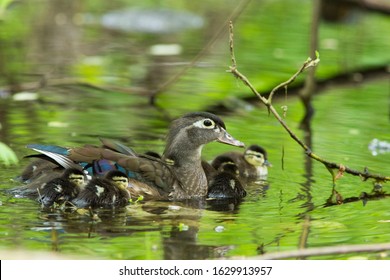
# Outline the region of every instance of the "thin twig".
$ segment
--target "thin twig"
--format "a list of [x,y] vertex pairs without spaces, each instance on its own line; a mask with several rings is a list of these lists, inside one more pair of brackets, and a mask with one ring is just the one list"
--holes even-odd
[[[204,56],[205,53],[210,50],[210,49],[220,36],[227,30],[225,28],[226,24],[226,20],[225,22],[214,35],[207,43],[205,47],[193,58],[189,64],[156,89],[153,93],[154,97],[165,90],[171,85],[180,79],[188,70],[192,68],[199,59]],[[241,0],[229,16],[228,19],[230,21],[237,18],[244,10],[251,0]]]
[[325,255],[352,254],[360,253],[381,252],[390,250],[390,243],[381,243],[377,244],[368,244],[350,245],[346,245],[326,247],[312,248],[304,249],[300,249],[292,251],[281,252],[269,253],[259,256],[254,257],[248,259],[256,259],[275,260],[297,258],[312,257]]
[[40,193],[40,191],[38,187],[37,189],[38,197],[38,201],[42,202],[41,203],[41,207],[43,210],[44,206],[44,205],[42,197]]
[[[298,75],[299,75],[305,70],[311,67],[315,67],[319,62],[318,53],[315,59],[309,57],[292,77],[274,88],[269,95],[268,99],[261,95],[244,75],[238,71],[236,60],[234,53],[233,34],[229,35],[230,40],[229,44],[233,65],[229,68],[228,72],[232,72],[233,76],[241,80],[260,100],[274,116],[289,134],[304,150],[307,155],[317,161],[325,165],[328,170],[338,170],[339,174],[347,173],[355,176],[359,176],[362,180],[373,179],[377,181],[390,181],[390,176],[383,176],[379,174],[372,174],[368,172],[366,168],[362,171],[352,169],[344,165],[328,161],[316,154],[312,152],[311,148],[304,143],[290,128],[272,105],[272,98],[276,91],[282,87],[286,87],[294,81]],[[230,21],[229,27],[230,33],[233,33],[233,25]]]
[[240,79],[245,85],[249,87],[256,96],[257,96],[266,106],[268,102],[266,98],[261,95],[254,87],[245,76],[244,76],[237,70],[237,66],[234,52],[234,48],[233,27],[233,22],[229,20],[229,43],[231,56],[232,64],[227,71],[228,72],[232,73],[235,77]]
[[233,26],[233,22],[231,21],[229,21],[229,42],[231,57],[232,63],[231,68],[236,68],[236,62],[234,52],[234,42],[233,35],[234,37]]
[[287,88],[287,86],[293,82],[306,68],[306,64],[309,62],[305,62],[297,72],[290,78],[286,81],[276,86],[270,93],[268,99],[268,101],[271,105],[273,96],[281,87]]

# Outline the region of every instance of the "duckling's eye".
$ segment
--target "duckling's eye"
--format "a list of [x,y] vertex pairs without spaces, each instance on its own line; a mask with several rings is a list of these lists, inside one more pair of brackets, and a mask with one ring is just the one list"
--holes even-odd
[[206,127],[212,127],[214,125],[213,121],[209,119],[205,119],[203,122],[203,125]]
[[113,181],[117,182],[126,183],[129,181],[125,178],[120,178],[116,177],[112,179],[114,180]]

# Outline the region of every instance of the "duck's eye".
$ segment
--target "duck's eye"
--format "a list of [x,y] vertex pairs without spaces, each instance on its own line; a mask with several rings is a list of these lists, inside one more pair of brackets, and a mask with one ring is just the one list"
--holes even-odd
[[207,119],[203,121],[203,125],[206,127],[210,127],[214,125],[213,121],[209,119]]
[[204,119],[196,121],[193,125],[196,127],[204,129],[204,128],[209,129],[214,129],[215,127],[215,122],[213,120],[209,119]]
[[128,179],[126,178],[119,177],[115,177],[114,176],[113,181],[123,183],[128,183]]

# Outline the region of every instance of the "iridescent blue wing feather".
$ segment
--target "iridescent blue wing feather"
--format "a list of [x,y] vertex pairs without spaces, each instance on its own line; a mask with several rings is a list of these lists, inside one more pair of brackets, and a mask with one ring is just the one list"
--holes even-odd
[[41,152],[41,153],[45,152],[49,152],[57,154],[60,154],[65,156],[69,155],[69,150],[70,149],[59,146],[53,145],[34,144],[33,144],[30,144],[25,147]]
[[[67,157],[69,153],[68,149],[62,147],[49,145],[33,144],[27,145],[27,147],[37,152],[46,156],[61,166],[66,169],[73,168],[75,168],[82,171],[83,167],[76,163],[74,161]],[[40,157],[42,156],[37,156]]]

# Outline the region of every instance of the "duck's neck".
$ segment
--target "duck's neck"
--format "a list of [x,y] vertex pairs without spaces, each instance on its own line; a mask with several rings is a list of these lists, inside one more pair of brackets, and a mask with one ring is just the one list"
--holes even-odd
[[199,146],[198,148],[194,149],[187,149],[184,147],[179,149],[177,148],[181,146],[175,146],[175,149],[169,149],[169,146],[164,153],[163,158],[164,161],[173,166],[174,171],[188,197],[202,197],[207,194],[208,186],[207,179],[201,164],[201,153],[203,146]]

